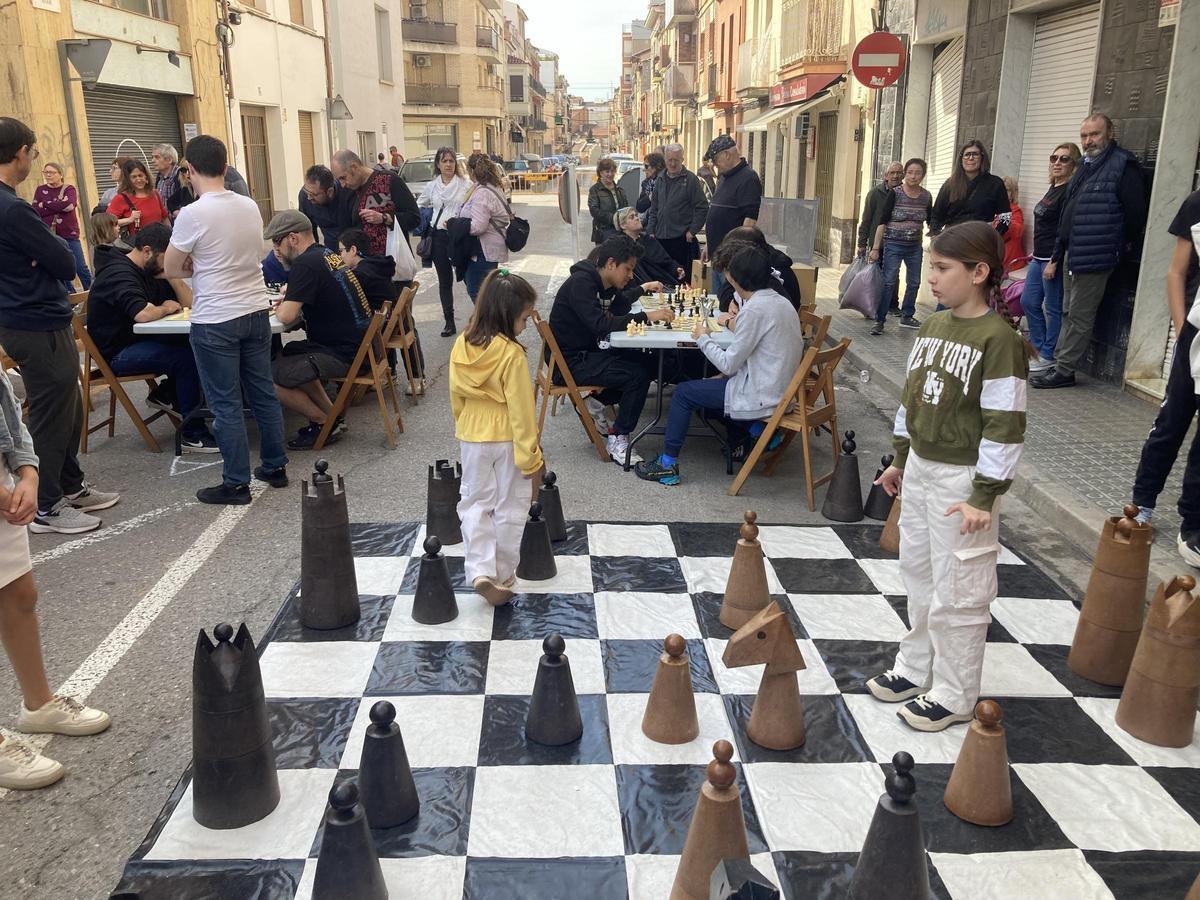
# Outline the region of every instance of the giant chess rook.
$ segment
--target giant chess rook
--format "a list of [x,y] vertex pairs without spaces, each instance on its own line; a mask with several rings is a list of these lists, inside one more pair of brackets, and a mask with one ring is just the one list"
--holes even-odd
[[342,476],[338,475],[336,483],[327,472],[329,465],[325,459],[317,459],[311,481],[302,481],[301,499],[302,539],[301,567],[300,620],[305,627],[323,630],[342,628],[358,621],[361,615],[350,533],[345,488]]

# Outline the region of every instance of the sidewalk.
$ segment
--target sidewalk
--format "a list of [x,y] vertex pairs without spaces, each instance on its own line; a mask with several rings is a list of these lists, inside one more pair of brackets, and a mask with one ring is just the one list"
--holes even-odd
[[[1117,514],[1129,500],[1141,450],[1158,408],[1108,383],[1083,378],[1077,387],[1053,390],[1029,390],[1025,448],[1012,492],[1078,544],[1088,556],[1094,553],[1103,517]],[[842,367],[844,377],[855,377],[863,370],[898,403],[907,359],[916,331],[899,327],[899,319],[890,317],[884,336],[869,336],[870,323],[855,312],[837,310],[838,281],[844,268],[831,266],[820,270],[817,294],[818,312],[833,315],[829,336],[835,342],[846,336],[852,340]],[[1155,510],[1152,579],[1190,572],[1176,551],[1176,539],[1180,523],[1176,508],[1190,435]],[[918,319],[933,313],[931,307],[918,306]]]

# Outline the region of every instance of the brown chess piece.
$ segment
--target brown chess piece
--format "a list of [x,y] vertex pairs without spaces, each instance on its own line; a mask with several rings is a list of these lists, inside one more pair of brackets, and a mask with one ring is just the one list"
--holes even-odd
[[728,741],[719,740],[713,746],[714,760],[707,766],[705,783],[701,787],[670,896],[670,900],[708,900],[711,874],[723,858],[749,858],[749,852],[739,790],[735,784],[736,770],[731,762],[733,747]]
[[1068,660],[1069,667],[1075,674],[1101,684],[1119,686],[1124,684],[1140,635],[1145,603],[1152,535],[1149,524],[1137,524],[1135,518],[1139,511],[1137,505],[1129,504],[1123,508],[1124,517],[1108,517],[1103,527]]
[[1200,900],[1200,876],[1199,874],[1186,896],[1185,900]]
[[690,667],[684,638],[678,634],[671,634],[664,641],[664,652],[660,657],[654,681],[642,722],[642,732],[652,740],[667,744],[680,744],[689,742],[699,735],[699,727],[694,694],[691,682]]
[[1118,725],[1133,736],[1152,744],[1168,747],[1186,747],[1192,742],[1200,692],[1200,601],[1194,593],[1196,582],[1191,575],[1175,577],[1168,585],[1160,584],[1151,603],[1115,716]]
[[1005,732],[1000,724],[1002,713],[1000,706],[992,700],[983,700],[975,706],[975,720],[971,722],[944,794],[944,803],[953,814],[970,823],[985,826],[1001,826],[1011,821],[1014,814]]
[[757,515],[754,511],[746,511],[734,553],[719,618],[720,623],[733,630],[737,630],[770,602],[763,552],[758,539],[759,530],[756,525]]
[[752,710],[747,729],[748,738],[761,746],[779,751],[795,749],[803,745],[806,736],[803,709],[796,672],[807,667],[786,616],[777,602],[772,601],[767,607],[752,618],[729,639],[722,658],[725,667],[733,668],[766,663]]
[[900,541],[899,526],[901,511],[901,498],[899,492],[895,497],[879,539],[879,544],[882,549],[893,554],[898,554]]

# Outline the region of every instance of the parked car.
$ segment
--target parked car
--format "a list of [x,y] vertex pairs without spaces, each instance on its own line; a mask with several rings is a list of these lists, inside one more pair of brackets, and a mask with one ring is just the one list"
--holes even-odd
[[[422,156],[408,159],[401,167],[400,174],[412,192],[414,197],[419,196],[426,184],[435,177],[433,153]],[[505,198],[510,202],[512,197],[512,188],[506,175],[502,177]],[[461,166],[465,165],[466,157],[462,154],[457,154],[457,158]]]

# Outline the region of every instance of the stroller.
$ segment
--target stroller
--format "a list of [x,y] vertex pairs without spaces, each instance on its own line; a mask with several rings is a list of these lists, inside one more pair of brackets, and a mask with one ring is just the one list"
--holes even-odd
[[1019,328],[1022,324],[1024,315],[1022,299],[1028,262],[1033,258],[1030,256],[1024,256],[1013,260],[1011,264],[1006,268],[1000,287],[1000,301],[1004,303],[1013,321]]

